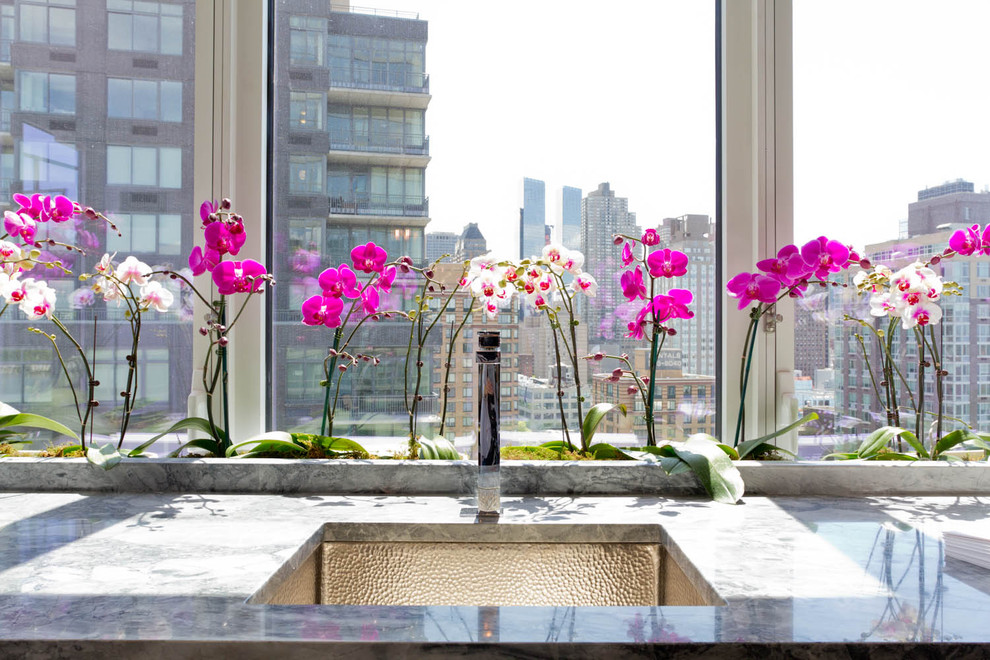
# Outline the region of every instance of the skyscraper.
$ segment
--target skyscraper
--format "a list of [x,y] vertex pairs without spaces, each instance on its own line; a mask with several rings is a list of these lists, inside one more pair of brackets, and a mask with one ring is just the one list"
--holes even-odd
[[434,262],[444,254],[455,255],[459,234],[455,232],[428,232],[425,236],[425,263],[430,264]]
[[708,215],[689,214],[680,217],[663,219],[659,232],[663,240],[662,246],[685,253],[689,260],[687,273],[682,277],[663,281],[667,288],[686,288],[694,293],[694,300],[691,306],[694,318],[676,324],[677,335],[668,338],[664,345],[681,351],[682,369],[685,374],[715,375],[714,355],[715,299],[715,262],[714,223]]
[[546,207],[545,184],[542,180],[538,180],[526,177],[523,181],[523,206],[521,210],[520,225],[520,249],[519,258],[523,259],[540,255],[545,244]]
[[628,212],[628,199],[615,196],[608,183],[604,181],[581,201],[581,249],[585,256],[585,269],[595,277],[599,286],[598,293],[592,304],[584,305],[582,321],[587,325],[589,347],[601,340],[612,340],[625,331],[625,323],[617,313],[617,307],[626,302],[619,283],[621,250],[613,243],[613,234],[638,235],[635,213]]
[[561,242],[566,249],[581,249],[581,206],[582,192],[579,188],[564,186],[562,190],[561,219]]
[[487,242],[480,230],[477,223],[468,223],[464,228],[457,240],[455,258],[458,261],[462,262],[487,253]]

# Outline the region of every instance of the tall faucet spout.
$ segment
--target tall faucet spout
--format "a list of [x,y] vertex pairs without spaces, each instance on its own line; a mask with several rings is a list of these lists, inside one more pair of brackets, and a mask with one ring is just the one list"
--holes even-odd
[[478,515],[498,516],[501,508],[500,501],[500,333],[496,331],[481,331],[479,335],[476,357],[479,374],[478,382],[479,386],[478,456],[479,470],[477,486]]

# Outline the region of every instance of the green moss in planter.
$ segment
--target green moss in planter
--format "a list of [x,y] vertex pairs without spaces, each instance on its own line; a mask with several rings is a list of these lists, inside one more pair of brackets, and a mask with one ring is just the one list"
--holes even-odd
[[45,457],[74,458],[86,456],[79,444],[64,444],[59,446],[50,445],[40,452],[38,456]]
[[581,455],[580,453],[567,450],[561,452],[555,449],[536,446],[510,446],[501,448],[500,455],[502,459],[510,460],[593,460],[592,457]]

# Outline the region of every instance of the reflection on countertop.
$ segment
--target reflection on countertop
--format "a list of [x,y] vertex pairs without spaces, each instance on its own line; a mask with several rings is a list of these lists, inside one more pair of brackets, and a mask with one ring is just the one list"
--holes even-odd
[[617,657],[658,653],[681,655],[717,653],[717,657],[767,657],[768,644],[784,653],[825,655],[880,652],[893,657],[937,643],[936,654],[954,652],[959,657],[984,657],[990,649],[990,632],[979,614],[990,608],[990,571],[944,558],[940,528],[985,518],[986,497],[814,498],[747,498],[738,506],[717,505],[702,499],[641,497],[505,497],[500,525],[655,526],[667,551],[687,559],[726,604],[721,606],[669,607],[487,607],[276,606],[246,604],[276,572],[294,569],[320,543],[325,523],[390,523],[400,525],[474,525],[462,512],[473,504],[470,498],[444,497],[203,495],[105,495],[0,493],[0,639],[0,655],[56,656],[71,648],[75,656],[187,657],[207,642],[212,652],[248,657],[274,657],[273,643],[286,644],[303,657],[345,651],[356,657],[381,655],[380,642],[389,642],[390,653],[455,657],[476,652],[517,657]]

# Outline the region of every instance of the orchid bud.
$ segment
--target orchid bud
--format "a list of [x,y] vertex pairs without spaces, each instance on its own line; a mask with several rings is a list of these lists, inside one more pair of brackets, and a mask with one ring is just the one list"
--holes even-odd
[[623,375],[624,371],[624,370],[620,368],[615,368],[612,373],[612,377],[617,380]]
[[859,264],[861,268],[868,269],[871,267],[871,263],[869,259],[865,258],[864,258],[860,260]]
[[217,341],[218,345],[222,347],[226,347],[229,343],[229,339],[225,336],[221,336]]
[[332,348],[330,350],[329,348],[328,354],[331,356],[336,356],[338,355],[338,351]]
[[617,235],[616,234],[613,238],[613,243],[616,245],[621,245],[624,241],[624,240],[621,236]]
[[338,365],[337,369],[341,372],[345,372],[347,369],[347,365],[341,364],[342,365]]
[[221,200],[220,205],[221,210],[228,210],[232,207],[232,203],[230,199],[225,197]]
[[416,366],[419,367],[423,367],[424,364],[423,361],[417,361]]
[[637,393],[638,389],[635,385],[630,385],[627,389],[627,393],[631,395],[633,395]]
[[203,336],[207,336],[209,332],[207,328],[205,327],[200,327],[199,329],[199,333]]
[[941,262],[941,256],[937,255],[936,255],[931,258],[930,263],[931,265],[935,265]]
[[668,336],[675,336],[677,333],[676,329],[672,328],[666,328],[666,333],[667,331]]
[[90,219],[95,219],[98,217],[98,213],[91,207],[87,207],[84,212],[85,216]]
[[644,385],[648,385],[651,379],[648,377],[647,377],[640,378]]
[[423,400],[423,396],[421,395],[417,395],[416,397],[416,401],[419,402],[420,402]]
[[623,353],[619,356],[623,360],[627,360],[629,356],[627,353]]

